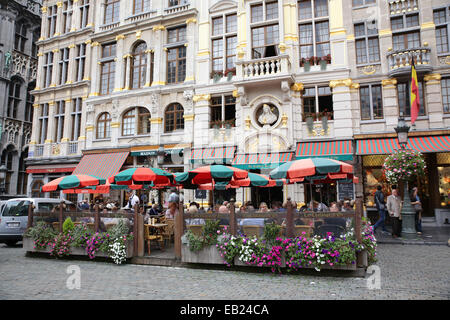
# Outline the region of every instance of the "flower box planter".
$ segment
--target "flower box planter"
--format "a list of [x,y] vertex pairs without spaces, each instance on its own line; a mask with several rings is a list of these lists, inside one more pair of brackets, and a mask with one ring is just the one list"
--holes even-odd
[[191,263],[219,264],[224,264],[224,261],[215,245],[211,246],[205,247],[199,251],[195,252],[190,250],[189,246],[186,244],[182,244],[182,262]]
[[[248,264],[244,262],[243,262],[236,256],[234,259],[234,265],[237,266],[241,266],[258,267],[273,267],[271,266],[266,265],[264,266],[259,266],[256,264]],[[280,267],[285,269],[286,265],[285,252],[283,250],[281,258],[281,263]]]
[[[31,238],[27,237],[23,237],[23,247],[27,252],[31,252],[50,253],[50,247],[47,246],[45,249],[35,249],[34,246],[34,242]],[[86,256],[88,255],[85,249],[86,248],[78,247],[71,247],[70,250],[70,255],[73,256]],[[131,258],[133,257],[134,249],[134,245],[132,241],[128,241],[127,244],[127,249],[126,258]],[[109,254],[105,252],[99,251],[95,252],[95,257],[103,257],[105,258],[109,257]]]

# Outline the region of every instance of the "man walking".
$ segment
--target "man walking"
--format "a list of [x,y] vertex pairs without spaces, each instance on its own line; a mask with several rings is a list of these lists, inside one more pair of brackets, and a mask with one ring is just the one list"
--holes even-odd
[[377,227],[381,226],[382,228],[382,232],[387,233],[388,231],[386,230],[385,223],[385,216],[386,206],[384,198],[384,194],[383,194],[381,185],[379,185],[378,187],[377,185],[377,190],[374,197],[375,198],[375,202],[379,215],[379,220],[374,224],[373,229],[374,227],[374,232],[376,231]]
[[392,218],[392,234],[393,238],[397,238],[401,236],[400,219],[401,221],[401,212],[402,202],[398,194],[397,188],[393,186],[392,193],[387,199],[387,209],[391,218]]

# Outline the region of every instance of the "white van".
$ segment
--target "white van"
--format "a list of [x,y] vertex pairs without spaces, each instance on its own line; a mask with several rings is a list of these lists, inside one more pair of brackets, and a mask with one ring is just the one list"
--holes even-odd
[[[61,203],[61,199],[45,198],[16,198],[5,201],[2,205],[0,215],[0,243],[5,243],[9,246],[15,245],[18,241],[22,241],[24,233],[27,227],[28,219],[28,209],[31,202],[35,207],[34,211],[52,211],[53,208]],[[69,210],[69,207],[74,205],[71,201],[64,200],[66,204],[66,210]]]

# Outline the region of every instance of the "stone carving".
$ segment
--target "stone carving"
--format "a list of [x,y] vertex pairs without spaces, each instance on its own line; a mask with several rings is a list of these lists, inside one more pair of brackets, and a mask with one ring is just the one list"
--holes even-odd
[[151,111],[152,117],[157,115],[158,111],[159,99],[159,95],[153,93],[150,97],[151,101]]
[[[36,60],[24,55],[17,52],[14,52],[12,55],[8,53],[5,54],[5,68],[10,69],[11,71],[11,75],[20,75],[24,79],[28,81],[36,80],[37,70],[37,62]],[[12,68],[10,68],[10,61],[12,62]],[[7,58],[7,54],[11,55]]]
[[284,102],[289,102],[291,99],[291,95],[289,83],[286,81],[282,81],[281,84],[281,89],[283,93],[282,98]]
[[259,125],[263,126],[264,127],[269,127],[275,123],[278,119],[278,110],[275,106],[271,106],[267,104],[263,104],[257,112],[257,118]]
[[186,109],[186,113],[191,113],[193,110],[193,102],[194,94],[193,90],[185,90],[183,93],[183,98],[185,99],[186,103],[185,107]]
[[246,106],[248,103],[248,101],[246,93],[244,87],[239,87],[237,90],[237,94],[240,98],[240,102],[241,106]]

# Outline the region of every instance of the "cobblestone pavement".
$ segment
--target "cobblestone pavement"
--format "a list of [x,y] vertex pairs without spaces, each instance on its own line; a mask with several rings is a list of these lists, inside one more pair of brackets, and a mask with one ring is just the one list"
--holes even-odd
[[[116,265],[106,262],[49,259],[45,258],[25,257],[25,250],[21,247],[9,248],[0,243],[0,299],[152,299],[172,300],[176,299],[298,299],[450,299],[450,248],[446,246],[404,245],[380,244],[378,251],[381,280],[381,290],[371,290],[367,288],[367,279],[361,278],[308,274],[286,275],[275,275],[268,273],[219,270],[209,270],[194,268],[178,268],[132,265]],[[66,272],[69,265],[79,265],[81,272],[81,288],[70,290],[66,287],[66,281],[69,276]]]

